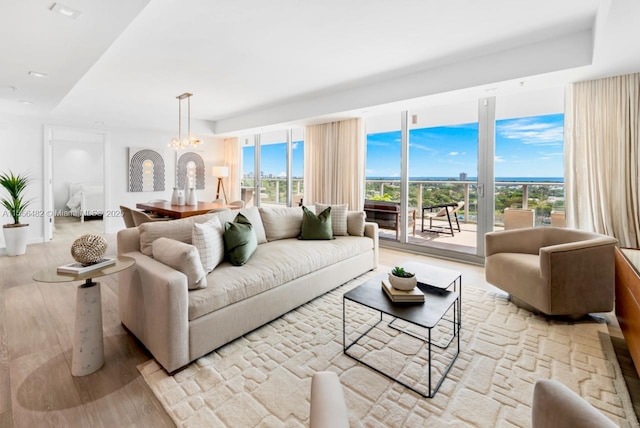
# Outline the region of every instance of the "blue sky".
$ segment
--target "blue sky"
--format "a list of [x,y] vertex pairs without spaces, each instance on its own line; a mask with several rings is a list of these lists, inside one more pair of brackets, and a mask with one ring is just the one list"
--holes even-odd
[[[272,174],[278,177],[286,177],[286,142],[274,144],[269,144],[261,146],[261,170],[266,175]],[[292,173],[294,177],[303,177],[304,149],[304,145],[302,141],[292,142],[293,163],[292,166]],[[254,146],[243,147],[243,173],[249,172],[254,170]]]
[[[495,177],[563,177],[563,114],[538,116],[500,120],[496,122]],[[410,155],[409,176],[414,177],[437,177],[458,178],[461,172],[466,172],[469,177],[477,177],[477,123],[410,130]],[[400,177],[400,131],[387,132],[367,135],[366,177]],[[284,177],[286,170],[286,144],[284,143],[262,145],[261,169],[266,175],[271,174]],[[293,142],[293,175],[300,178],[303,174],[303,141]],[[243,171],[254,171],[254,147],[244,147],[243,152]]]
[[[563,177],[563,114],[548,115],[496,121],[495,177]],[[466,172],[469,177],[477,177],[477,123],[418,129],[410,131],[409,175],[413,177],[446,177],[457,178],[461,172]],[[400,177],[400,131],[367,135],[367,177]]]

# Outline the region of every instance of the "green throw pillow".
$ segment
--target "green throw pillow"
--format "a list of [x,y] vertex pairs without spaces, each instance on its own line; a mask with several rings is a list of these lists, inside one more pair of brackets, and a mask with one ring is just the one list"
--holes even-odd
[[301,232],[299,239],[312,240],[327,240],[334,239],[332,230],[331,213],[331,207],[329,207],[316,216],[316,214],[303,206],[303,212]]
[[233,223],[229,222],[225,222],[224,242],[225,246],[225,250],[230,261],[233,265],[238,266],[244,265],[250,258],[257,248],[257,240],[256,235],[251,224],[244,215],[238,213]]

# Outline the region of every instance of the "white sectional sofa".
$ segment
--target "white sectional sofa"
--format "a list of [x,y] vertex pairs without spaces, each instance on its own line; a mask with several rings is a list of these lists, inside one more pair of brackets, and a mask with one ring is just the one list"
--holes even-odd
[[[332,240],[300,240],[295,237],[302,218],[302,208],[252,208],[236,211],[226,211],[167,222],[155,222],[119,231],[117,236],[118,254],[132,257],[137,261],[135,266],[119,274],[119,310],[122,324],[140,340],[166,370],[171,373],[200,357],[311,300],[376,267],[378,262],[378,236],[376,223],[365,223],[364,212],[347,212],[347,236],[337,236]],[[162,263],[152,257],[151,247],[154,240],[163,235],[190,244],[193,224],[205,222],[218,215],[222,223],[233,220],[240,211],[251,221],[260,245],[244,266],[234,266],[225,260],[206,276],[207,288],[189,290],[185,274]]]

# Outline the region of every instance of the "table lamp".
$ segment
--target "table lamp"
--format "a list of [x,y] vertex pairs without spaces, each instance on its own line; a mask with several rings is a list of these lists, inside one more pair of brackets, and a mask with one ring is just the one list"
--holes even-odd
[[213,166],[212,169],[212,176],[217,177],[218,179],[217,186],[216,199],[220,199],[220,191],[221,187],[224,198],[223,198],[225,205],[227,202],[226,192],[224,188],[223,179],[229,176],[229,168],[225,166]]

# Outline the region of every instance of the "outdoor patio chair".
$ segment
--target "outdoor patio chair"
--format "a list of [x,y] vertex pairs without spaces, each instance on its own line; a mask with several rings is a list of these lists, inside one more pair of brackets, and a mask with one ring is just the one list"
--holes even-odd
[[[461,202],[437,205],[428,207],[422,207],[422,231],[425,232],[424,224],[425,218],[429,218],[429,227],[426,231],[439,233],[447,231],[452,236],[454,235],[454,231],[452,221],[454,218],[457,226],[457,232],[461,231],[457,214],[460,209],[464,207],[465,203],[466,202],[462,201]],[[448,222],[448,226],[437,226],[434,229],[433,222],[434,219],[445,220]],[[426,210],[432,210],[430,212]]]

